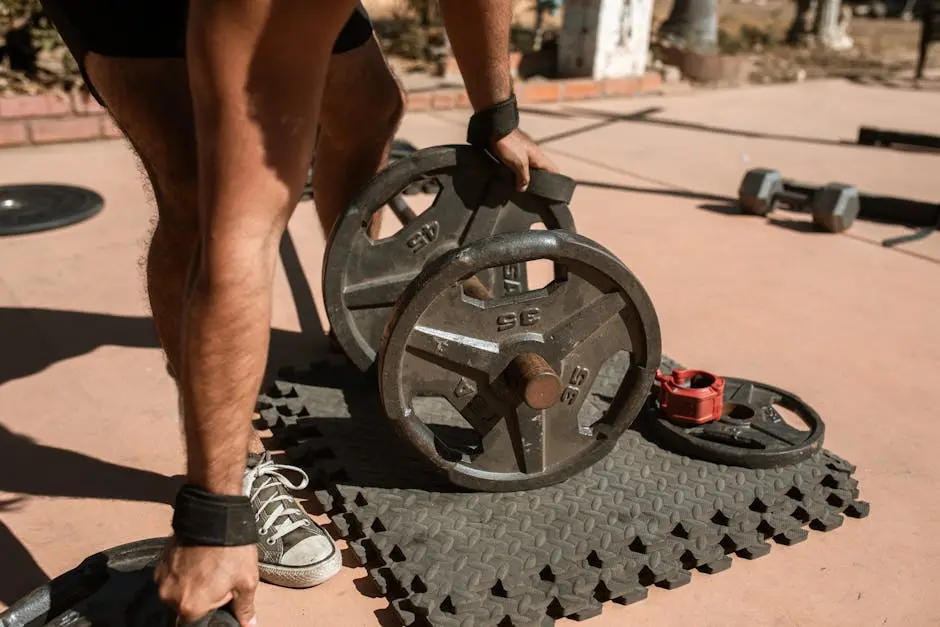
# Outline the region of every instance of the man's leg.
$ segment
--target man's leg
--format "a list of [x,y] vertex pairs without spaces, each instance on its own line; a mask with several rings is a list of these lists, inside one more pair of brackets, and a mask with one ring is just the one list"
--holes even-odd
[[[155,326],[174,379],[180,369],[180,325],[188,274],[196,255],[199,229],[197,211],[196,156],[192,109],[185,64],[181,59],[116,58],[89,53],[85,60],[86,72],[115,120],[130,140],[148,175],[157,205],[158,216],[146,258],[147,291]],[[255,453],[265,452],[258,434],[253,434],[250,450]]]
[[[198,252],[199,219],[197,213],[197,157],[192,102],[181,44],[185,27],[185,3],[148,3],[133,7],[108,0],[90,5],[69,0],[47,0],[43,5],[83,68],[89,83],[130,140],[147,171],[158,206],[158,219],[147,257],[148,293],[156,327],[172,373],[180,373],[182,357],[181,328],[189,276]],[[289,482],[278,470],[300,470],[274,465],[254,432],[244,482],[246,494],[251,497],[264,538],[259,544],[262,578],[269,582],[298,587],[312,586],[331,576],[340,565],[339,555],[329,537],[302,511],[288,493]],[[344,31],[346,40],[358,45],[372,34],[367,19],[352,20]],[[102,55],[88,50],[106,50]]]
[[[391,144],[404,112],[404,94],[387,63],[376,40],[373,36],[363,46],[331,56],[320,116],[320,135],[314,167],[313,188],[317,213],[325,236],[329,236],[336,221],[354,197],[374,175],[386,165]],[[378,233],[379,220],[373,220],[372,234]]]
[[185,64],[182,59],[157,59],[115,58],[89,53],[86,58],[86,71],[114,119],[130,140],[148,175],[156,201],[158,216],[146,260],[147,291],[155,325],[172,374],[176,376],[180,369],[180,321],[188,272],[196,254],[198,235],[195,134]]
[[[86,72],[109,111],[130,140],[148,174],[157,203],[158,218],[147,256],[147,288],[154,321],[172,373],[180,372],[181,353],[180,330],[188,278],[197,253],[199,228],[197,212],[196,156],[192,109],[185,63],[182,59],[113,58],[90,53],[85,57]],[[341,564],[335,546],[323,530],[319,529],[288,493],[290,485],[282,476],[283,470],[301,474],[297,469],[275,465],[257,435],[253,430],[249,446],[249,467],[246,472],[246,492],[255,506],[259,526],[265,529],[264,537],[259,541],[261,579],[281,586],[304,587],[315,585],[332,576]]]
[[928,49],[932,36],[932,22],[933,18],[931,9],[926,9],[923,19],[919,43],[919,52],[915,72],[915,81],[919,81],[923,79],[923,73],[927,58]]

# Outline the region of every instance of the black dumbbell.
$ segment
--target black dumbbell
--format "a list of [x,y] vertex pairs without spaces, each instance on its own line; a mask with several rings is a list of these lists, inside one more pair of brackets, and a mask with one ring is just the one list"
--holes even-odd
[[811,213],[814,225],[819,229],[827,232],[836,233],[842,232],[851,227],[858,215],[860,206],[858,192],[855,187],[837,183],[831,183],[818,187],[785,181],[778,171],[762,168],[758,168],[747,171],[739,189],[739,203],[743,212],[764,217],[777,208],[782,208]]

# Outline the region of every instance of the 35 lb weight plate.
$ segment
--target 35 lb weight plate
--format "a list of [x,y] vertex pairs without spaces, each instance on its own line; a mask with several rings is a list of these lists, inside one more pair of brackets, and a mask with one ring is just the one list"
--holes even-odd
[[[665,446],[685,455],[714,462],[751,468],[767,468],[797,463],[811,455],[822,447],[825,429],[823,421],[815,410],[794,394],[773,386],[744,379],[724,377],[725,383],[721,415],[718,420],[701,424],[670,420],[658,406],[658,400],[651,400],[645,415],[652,434]],[[782,410],[800,420],[806,428],[800,429],[790,425],[781,414]]]
[[[525,192],[516,191],[510,170],[481,151],[467,146],[439,146],[419,150],[391,165],[370,182],[336,224],[327,246],[323,272],[325,306],[333,333],[347,355],[360,369],[367,370],[375,363],[381,337],[393,305],[405,288],[427,263],[447,251],[498,233],[529,230],[537,222],[549,229],[574,230],[574,222],[567,204],[574,191],[574,182],[566,177],[539,170],[532,170],[530,188]],[[366,231],[372,216],[411,183],[432,176],[441,187],[430,208],[416,216],[405,211],[395,211],[404,227],[394,235],[378,240],[371,239]],[[514,263],[505,267],[488,270],[479,278],[498,295],[524,290],[526,285],[525,263]]]
[[[74,569],[56,578],[48,584],[35,590],[0,614],[0,627],[178,627],[177,616],[159,598],[154,580],[154,568],[167,540],[162,538],[141,541],[119,546],[90,556]],[[184,624],[188,627],[238,627],[238,623],[228,609],[220,609],[198,621]]]
[[[379,365],[381,399],[387,414],[403,437],[460,487],[492,491],[517,491],[550,485],[570,477],[607,454],[642,409],[661,358],[660,326],[652,304],[640,282],[615,256],[600,245],[574,233],[558,230],[500,234],[445,253],[433,260],[407,288],[394,308],[384,340]],[[542,259],[554,262],[555,280],[542,289],[516,294],[487,296],[475,277],[486,269]],[[608,361],[629,356],[629,367],[612,382],[609,374],[598,376]],[[611,403],[605,412],[593,403],[598,396]]]
[[86,220],[100,212],[103,206],[103,198],[98,194],[85,188],[63,185],[37,184],[24,184],[21,185],[0,186],[0,236],[32,233],[60,228]]

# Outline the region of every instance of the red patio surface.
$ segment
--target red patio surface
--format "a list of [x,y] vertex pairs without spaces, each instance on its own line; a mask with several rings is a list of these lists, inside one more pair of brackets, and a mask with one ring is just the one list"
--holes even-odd
[[[842,180],[870,192],[940,202],[940,155],[839,144],[854,140],[859,124],[940,133],[940,94],[862,86],[835,80],[794,85],[686,93],[668,96],[529,107],[523,125],[535,138],[557,137],[545,146],[564,172],[582,181],[572,204],[579,231],[611,248],[644,281],[660,316],[666,353],[685,364],[771,383],[792,390],[814,405],[827,422],[827,447],[858,465],[863,498],[872,502],[871,516],[793,547],[775,546],[769,556],[753,562],[741,560],[719,576],[694,575],[692,584],[673,591],[652,590],[648,600],[626,608],[609,604],[590,625],[940,625],[940,576],[929,565],[940,557],[940,506],[935,483],[940,467],[936,373],[940,368],[940,234],[890,250],[878,242],[907,228],[860,222],[844,235],[825,235],[720,211],[726,204],[709,196],[732,197],[747,167],[774,166],[788,176],[815,182]],[[0,153],[0,183],[53,182],[88,186],[105,196],[106,208],[96,219],[56,232],[0,239],[0,604],[9,602],[98,549],[167,533],[175,475],[184,470],[174,394],[151,330],[139,262],[153,212],[135,160],[122,141],[5,150]],[[262,586],[257,602],[261,625],[394,625],[385,599],[368,597],[371,588],[351,554],[341,575],[318,589],[299,591]],[[304,334],[284,271],[278,270],[274,319],[276,343],[286,362],[323,349],[318,332]],[[398,135],[420,146],[463,141],[466,112],[408,115]],[[324,247],[309,203],[301,204],[289,228],[314,293],[319,295],[319,262]],[[660,106],[649,122],[609,119]]]

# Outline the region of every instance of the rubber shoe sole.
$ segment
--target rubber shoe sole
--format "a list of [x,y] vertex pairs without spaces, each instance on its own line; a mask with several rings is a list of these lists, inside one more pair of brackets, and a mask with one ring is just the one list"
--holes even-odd
[[262,581],[274,585],[290,588],[310,588],[321,584],[338,574],[342,567],[342,556],[335,544],[331,555],[316,563],[305,566],[286,566],[259,562],[259,574]]

